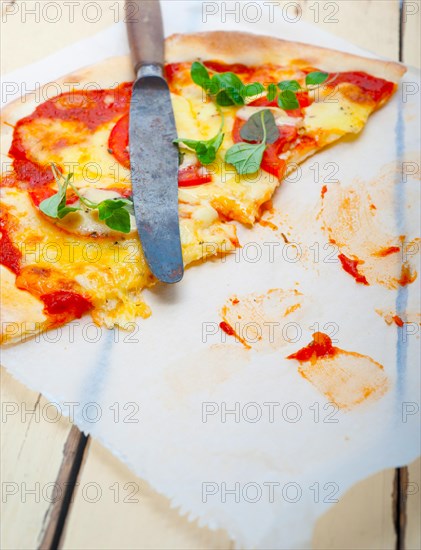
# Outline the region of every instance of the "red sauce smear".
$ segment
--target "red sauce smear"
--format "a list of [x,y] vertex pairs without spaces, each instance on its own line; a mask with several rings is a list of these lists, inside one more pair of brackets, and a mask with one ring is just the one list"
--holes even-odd
[[65,315],[72,318],[81,318],[83,314],[93,308],[91,301],[77,293],[69,291],[57,291],[51,293],[45,294],[40,297],[44,304],[44,312],[50,315]]
[[225,321],[221,321],[219,325],[220,329],[228,335],[233,336],[240,342],[244,345],[246,349],[251,349],[251,347],[244,338],[241,337],[234,329],[230,324]]
[[403,327],[404,325],[404,323],[400,316],[396,315],[395,314],[392,318],[395,323],[398,327]]
[[236,74],[245,74],[250,75],[254,73],[256,69],[255,67],[242,64],[229,64],[222,62],[209,60],[211,61],[204,61],[203,64],[206,68],[214,72],[221,73],[228,72],[232,72]]
[[392,246],[385,248],[381,249],[373,255],[380,257],[385,257],[392,254],[400,252],[400,247],[396,246]]
[[315,332],[312,336],[313,341],[303,348],[287,357],[287,359],[295,359],[301,362],[311,361],[322,357],[331,357],[338,353],[339,348],[332,346],[332,342],[330,337],[324,333],[320,332]]
[[0,220],[0,263],[10,269],[13,273],[17,274],[20,272],[22,255],[19,249],[15,245],[10,238],[8,230],[8,225],[7,218],[3,217]]
[[323,186],[321,190],[321,198],[325,198],[324,197],[327,191],[328,190],[326,185],[323,185]]
[[341,263],[343,269],[353,277],[356,281],[358,283],[365,285],[370,285],[364,275],[360,274],[358,270],[358,266],[361,262],[358,260],[353,260],[342,254],[339,254],[338,257]]
[[219,324],[220,329],[228,335],[231,336],[236,336],[236,332],[235,331],[227,322],[223,321]]
[[387,81],[383,79],[372,76],[364,72],[358,71],[353,72],[346,72],[331,74],[330,76],[331,82],[327,85],[336,86],[341,83],[350,83],[359,87],[365,95],[369,96],[374,102],[378,103],[391,96],[396,86],[393,82]]
[[398,282],[399,286],[407,286],[407,285],[412,283],[416,280],[417,276],[417,272],[411,272],[411,268],[410,268],[409,264],[405,263],[402,265],[401,272],[401,276]]

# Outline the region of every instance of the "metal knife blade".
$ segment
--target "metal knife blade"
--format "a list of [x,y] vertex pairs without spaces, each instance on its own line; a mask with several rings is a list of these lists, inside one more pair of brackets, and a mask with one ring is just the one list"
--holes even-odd
[[183,264],[180,237],[178,209],[178,169],[179,159],[177,146],[172,143],[177,137],[177,133],[169,89],[163,76],[164,44],[162,21],[158,0],[137,0],[138,10],[137,21],[132,18],[128,23],[129,40],[137,79],[134,85],[130,107],[129,142],[131,165],[131,176],[135,217],[140,239],[146,260],[153,274],[161,281],[168,283],[178,282],[183,277]]

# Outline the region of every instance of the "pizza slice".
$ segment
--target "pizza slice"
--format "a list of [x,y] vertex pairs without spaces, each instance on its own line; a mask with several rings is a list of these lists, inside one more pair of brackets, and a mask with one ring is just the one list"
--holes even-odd
[[[138,317],[148,317],[151,311],[142,298],[142,289],[155,284],[144,258],[136,230],[132,208],[128,144],[129,106],[133,76],[129,58],[112,59],[57,81],[60,93],[48,98],[49,86],[39,89],[40,102],[28,97],[8,105],[1,114],[2,138],[1,214],[2,342],[11,344],[89,313],[98,325],[127,327]],[[227,254],[239,245],[233,220],[251,225],[258,219],[263,205],[270,199],[283,177],[303,160],[344,135],[361,131],[369,115],[390,99],[405,68],[399,64],[367,59],[329,50],[250,34],[214,32],[170,37],[167,41],[166,75],[170,85],[179,139],[179,208],[183,258],[186,265],[217,254]]]

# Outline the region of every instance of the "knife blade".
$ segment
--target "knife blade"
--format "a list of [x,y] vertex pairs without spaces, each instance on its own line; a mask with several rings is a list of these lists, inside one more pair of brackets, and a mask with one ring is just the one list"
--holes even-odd
[[178,148],[173,142],[177,137],[174,115],[168,85],[163,75],[164,57],[164,38],[162,18],[159,0],[126,0],[126,5],[131,5],[127,26],[128,35],[133,64],[137,77],[133,87],[129,119],[129,144],[133,198],[136,223],[145,258],[153,274],[162,282],[175,283],[181,280],[184,272],[180,236],[178,206],[178,169],[179,161]]

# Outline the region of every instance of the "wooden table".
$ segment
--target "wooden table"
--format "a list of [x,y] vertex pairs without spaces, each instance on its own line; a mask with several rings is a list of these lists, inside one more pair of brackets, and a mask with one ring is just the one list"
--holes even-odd
[[[137,548],[218,549],[234,547],[224,532],[213,532],[190,523],[169,507],[168,500],[156,493],[95,441],[85,437],[64,417],[51,421],[54,416],[47,401],[41,396],[25,388],[2,369],[1,469],[2,477],[2,509],[3,527],[0,547],[11,550],[39,548],[96,549]],[[420,527],[420,460],[405,468],[384,471],[356,485],[317,523],[312,546],[318,549],[358,549],[421,548]],[[300,8],[304,19],[378,54],[416,66],[420,66],[420,0],[300,0],[294,3]],[[121,2],[100,0],[100,16],[96,22],[94,12],[83,19],[83,9],[89,0],[75,2],[73,24],[67,15],[52,23],[41,16],[38,22],[30,12],[41,8],[48,1],[16,0],[17,7],[7,8],[14,1],[2,0],[2,14],[10,8],[9,15],[2,20],[1,57],[2,74],[35,61],[56,50],[105,28],[123,16]],[[21,20],[24,9],[27,15],[25,25]],[[277,9],[282,9],[283,2],[277,2]]]

